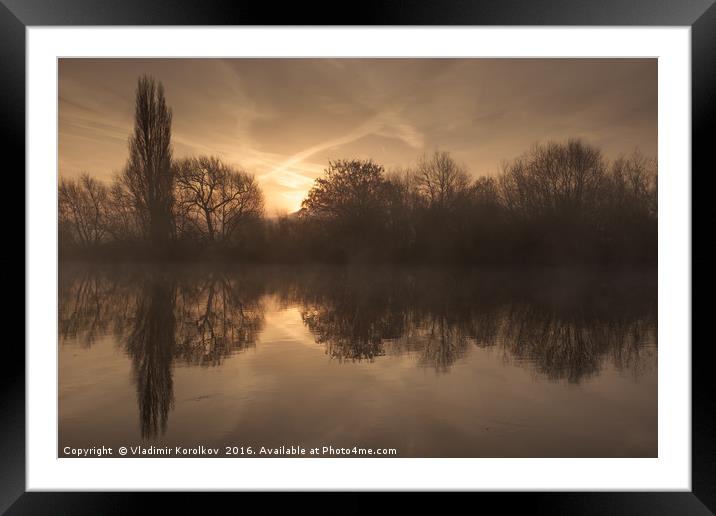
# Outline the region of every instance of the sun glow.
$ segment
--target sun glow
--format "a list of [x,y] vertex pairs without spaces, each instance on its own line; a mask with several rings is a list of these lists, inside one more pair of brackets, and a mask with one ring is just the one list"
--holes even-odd
[[282,197],[285,202],[284,204],[286,205],[288,213],[293,213],[297,211],[301,208],[301,204],[307,193],[307,191],[300,191],[291,191],[283,192]]

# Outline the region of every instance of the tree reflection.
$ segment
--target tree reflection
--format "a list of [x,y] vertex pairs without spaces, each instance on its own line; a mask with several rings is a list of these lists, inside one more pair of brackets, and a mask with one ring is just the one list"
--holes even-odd
[[468,335],[459,327],[450,323],[445,316],[432,318],[424,330],[426,336],[423,347],[420,354],[419,363],[425,366],[433,367],[438,371],[447,371],[454,362],[464,356],[467,350],[469,342]]
[[101,334],[111,334],[121,345],[131,360],[133,377],[136,388],[142,438],[154,439],[166,431],[168,415],[174,405],[173,370],[176,361],[189,365],[219,366],[227,356],[253,346],[264,322],[263,306],[260,302],[261,292],[256,283],[219,272],[188,274],[184,271],[147,269],[125,270],[82,270],[61,276],[59,288],[59,331],[61,343],[72,341],[91,347]]
[[261,293],[257,286],[241,279],[231,278],[225,274],[211,272],[207,274],[183,279],[178,304],[180,319],[177,346],[177,353],[186,363],[194,365],[211,366],[220,365],[224,358],[234,353],[253,346],[264,324],[264,311],[259,299]]
[[126,337],[126,350],[132,360],[132,366],[136,387],[142,437],[152,439],[166,430],[168,414],[173,405],[173,377],[172,366],[176,345],[176,320],[174,306],[175,289],[171,281],[164,277],[158,276],[152,278],[143,285],[136,311],[134,315],[132,328]]
[[403,295],[402,284],[391,282],[388,289],[380,270],[375,272],[375,277],[368,278],[362,274],[353,274],[333,269],[313,269],[308,273],[286,278],[286,284],[296,283],[288,291],[293,295],[289,302],[300,303],[303,321],[319,343],[325,345],[327,355],[339,361],[370,361],[385,354],[384,341],[402,337],[406,331],[405,306],[408,301]]
[[133,298],[131,290],[126,283],[117,281],[113,276],[99,273],[94,269],[79,269],[69,268],[60,273],[58,293],[58,326],[60,342],[72,340],[86,347],[92,346],[98,338],[109,333],[122,333],[131,316]]
[[243,268],[239,271],[197,268],[139,268],[100,270],[65,266],[59,282],[59,342],[74,342],[91,347],[101,335],[111,334],[131,359],[143,438],[154,439],[165,431],[174,400],[173,369],[177,363],[206,367],[220,366],[226,357],[254,346],[264,326],[265,299],[271,295],[282,307],[298,306],[304,324],[329,357],[340,362],[373,362],[385,356],[401,355],[412,357],[418,365],[444,374],[476,348],[490,349],[502,355],[505,361],[530,369],[540,378],[577,383],[596,375],[607,365],[637,375],[657,362],[656,279],[650,272],[603,276],[593,273],[518,272],[501,270],[360,268],[311,267],[307,268]]
[[[484,278],[461,271],[420,271],[404,272],[354,269],[348,272],[327,269],[294,278],[298,285],[290,289],[294,302],[301,303],[303,321],[330,357],[343,361],[370,361],[387,354],[413,354],[419,365],[445,373],[474,347],[498,349],[509,362],[532,368],[539,376],[576,383],[599,373],[606,363],[636,374],[654,359],[647,345],[656,343],[655,282],[638,280],[641,290],[620,278],[605,282],[601,277],[552,278],[548,273],[535,284],[496,271]],[[563,282],[568,288],[556,287]]]
[[599,373],[606,361],[611,360],[612,364],[619,369],[631,368],[637,371],[640,366],[640,351],[645,343],[656,340],[656,327],[645,318],[630,320],[619,319],[613,320],[605,319],[597,313],[574,311],[560,312],[534,306],[516,306],[506,315],[502,345],[507,357],[517,362],[527,361],[542,375],[553,380],[565,379],[574,384]]

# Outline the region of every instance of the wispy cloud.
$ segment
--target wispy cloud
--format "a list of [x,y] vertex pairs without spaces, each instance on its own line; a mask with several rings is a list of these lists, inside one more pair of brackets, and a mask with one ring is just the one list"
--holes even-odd
[[127,138],[131,130],[136,77],[147,72],[162,81],[174,114],[173,139],[176,158],[196,154],[216,155],[254,174],[264,189],[268,209],[295,210],[330,158],[371,157],[389,167],[410,165],[419,154],[438,148],[449,150],[475,174],[497,169],[501,160],[517,155],[537,139],[560,138],[581,134],[600,141],[606,154],[620,154],[638,145],[647,155],[656,153],[657,61],[645,59],[252,59],[62,59],[59,66],[60,104],[60,175],[75,175],[84,170],[107,179],[127,161]]

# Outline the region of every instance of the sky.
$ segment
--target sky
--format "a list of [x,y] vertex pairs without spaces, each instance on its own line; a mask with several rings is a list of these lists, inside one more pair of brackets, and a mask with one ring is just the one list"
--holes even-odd
[[316,178],[320,176],[331,159],[373,159],[388,170],[413,166],[422,154],[446,150],[475,177],[498,174],[502,161],[518,157],[534,143],[578,137],[600,148],[608,159],[639,150],[648,156],[657,156],[657,59],[649,59],[281,59],[108,59],[64,58],[59,60],[59,177],[72,178],[84,172],[108,182],[124,166],[128,153],[128,139],[133,126],[135,88],[139,75],[150,74],[163,83],[167,102],[173,112],[172,139],[175,159],[193,155],[214,155],[255,176],[265,192],[267,215],[295,211]]

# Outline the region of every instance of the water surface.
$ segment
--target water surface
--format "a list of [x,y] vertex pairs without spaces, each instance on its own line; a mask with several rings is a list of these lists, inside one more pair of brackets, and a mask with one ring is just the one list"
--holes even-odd
[[277,448],[281,446],[395,448],[400,457],[653,457],[657,455],[657,304],[655,271],[594,272],[567,270],[450,269],[305,267],[131,266],[103,267],[61,263],[59,289],[59,457],[65,447],[182,446]]

